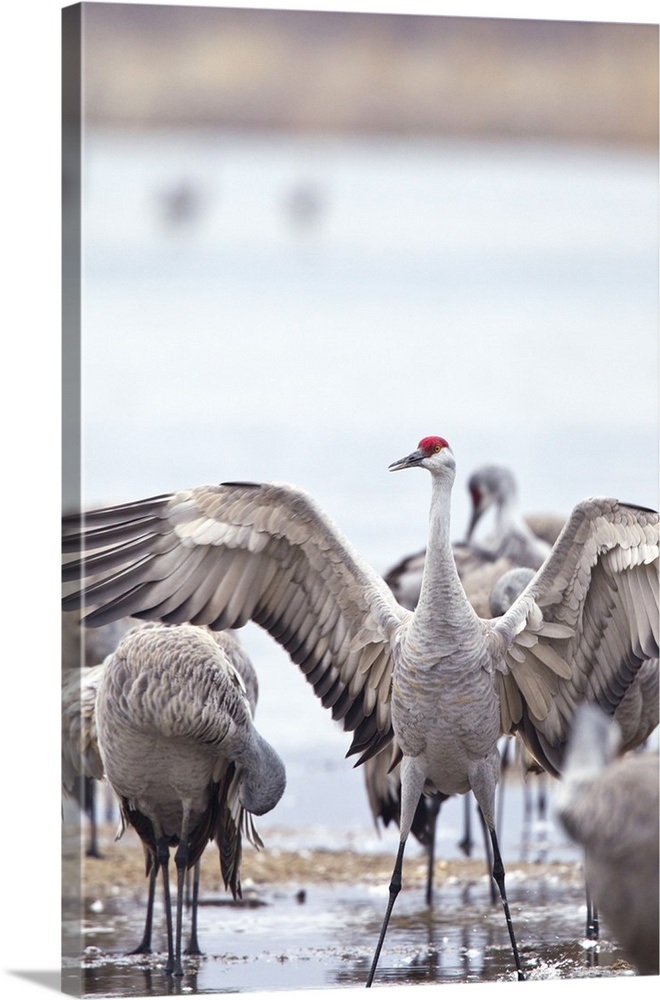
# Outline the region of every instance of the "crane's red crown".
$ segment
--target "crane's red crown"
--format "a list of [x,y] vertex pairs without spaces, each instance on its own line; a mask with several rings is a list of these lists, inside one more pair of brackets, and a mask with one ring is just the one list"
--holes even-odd
[[426,457],[430,457],[432,454],[437,453],[444,448],[449,447],[448,443],[444,438],[437,436],[429,436],[421,439],[417,447],[424,453]]

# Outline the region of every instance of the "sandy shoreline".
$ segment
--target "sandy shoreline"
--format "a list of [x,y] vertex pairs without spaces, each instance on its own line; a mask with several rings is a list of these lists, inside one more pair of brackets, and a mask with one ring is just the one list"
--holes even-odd
[[[267,846],[258,852],[250,845],[244,845],[241,877],[245,897],[273,885],[290,884],[294,890],[304,889],[307,884],[359,884],[371,886],[384,886],[388,884],[394,859],[390,852],[364,854],[344,849],[287,849]],[[83,858],[83,896],[87,898],[102,898],[109,895],[140,899],[146,894],[146,884],[143,851],[137,838],[130,830],[118,841],[113,841],[114,829],[109,827],[101,833],[102,858]],[[561,861],[536,862],[505,861],[509,878],[551,878],[572,883],[580,883],[583,877],[581,864]],[[474,883],[483,881],[487,875],[483,858],[439,860],[435,864],[435,883],[441,893],[443,883]],[[216,847],[210,843],[202,859],[202,895],[229,895],[222,884]],[[412,850],[405,862],[404,878],[406,887],[422,887],[426,878],[426,859]]]

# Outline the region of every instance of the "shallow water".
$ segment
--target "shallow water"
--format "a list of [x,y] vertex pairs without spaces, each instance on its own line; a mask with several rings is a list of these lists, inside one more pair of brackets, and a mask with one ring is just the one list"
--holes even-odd
[[[386,890],[341,884],[308,886],[303,904],[294,886],[285,886],[263,892],[260,906],[233,906],[217,898],[200,907],[199,936],[205,956],[186,959],[184,979],[176,982],[164,973],[165,954],[126,956],[141,935],[144,907],[118,904],[87,923],[83,983],[86,996],[156,996],[176,994],[361,986],[366,980],[385,905]],[[508,936],[499,905],[492,906],[485,877],[466,884],[443,885],[433,909],[427,908],[419,888],[404,889],[396,903],[376,979],[377,984],[399,985],[514,980]],[[529,978],[568,978],[631,973],[625,964],[615,968],[623,956],[605,937],[595,950],[584,947],[581,940],[584,924],[584,892],[579,879],[546,878],[538,882],[510,877],[508,894],[523,964]],[[156,927],[163,913],[157,910]]]
[[[97,897],[84,894],[82,994],[89,997],[160,996],[183,993],[217,993],[361,986],[365,983],[387,901],[387,874],[381,879],[368,876],[366,858],[382,855],[384,872],[389,872],[395,856],[396,832],[390,828],[381,838],[367,828],[346,830],[343,813],[329,814],[336,822],[321,826],[322,809],[317,826],[291,825],[259,824],[268,858],[293,851],[316,866],[314,878],[306,876],[304,865],[280,875],[280,880],[251,882],[252,858],[248,852],[243,863],[244,903],[236,906],[202,876],[199,937],[204,956],[186,958],[184,979],[176,981],[165,974],[164,912],[158,890],[154,922],[154,947],[162,950],[150,956],[127,956],[142,936],[146,891],[139,865],[136,897],[109,884]],[[425,905],[423,879],[426,864],[422,848],[411,840],[406,854],[403,889],[397,900],[375,981],[379,986],[515,980],[510,944],[499,901],[492,904],[479,826],[473,823],[473,863],[458,877],[461,854],[457,844],[463,833],[464,798],[447,801],[440,814],[437,847],[441,875],[436,875],[434,906]],[[523,788],[518,780],[508,781],[500,840],[507,872],[507,891],[522,961],[529,979],[633,975],[618,948],[603,934],[596,950],[583,942],[586,908],[579,854],[560,834],[554,823],[535,820],[527,829],[523,821]],[[322,797],[336,802],[341,798],[342,768],[328,769]],[[357,861],[356,875],[341,868],[342,849],[364,858],[364,875]],[[140,852],[137,838],[131,833],[113,849]],[[314,796],[310,794],[301,815],[314,816]],[[106,851],[112,843],[113,825],[105,826]],[[299,764],[302,774],[314,764],[306,754]],[[356,799],[346,796],[358,816],[363,793]],[[67,974],[75,985],[79,974],[72,962]],[[315,852],[324,849],[338,853],[318,859]],[[189,917],[184,915],[184,945]],[[87,870],[94,879],[93,860]],[[212,872],[216,863],[209,850]]]

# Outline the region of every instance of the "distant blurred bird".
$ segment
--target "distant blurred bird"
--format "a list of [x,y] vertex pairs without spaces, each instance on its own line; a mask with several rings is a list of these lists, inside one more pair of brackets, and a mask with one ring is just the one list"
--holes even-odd
[[422,579],[426,556],[426,549],[422,549],[417,552],[404,557],[384,574],[385,581],[392,591],[397,600],[403,607],[414,610],[418,602],[421,589]]
[[[471,543],[477,526],[486,512],[493,507],[495,511],[496,523],[494,533],[479,544],[479,550],[493,558],[508,558],[513,566],[522,566],[538,569],[549,553],[564,524],[564,519],[543,515],[543,527],[546,537],[541,537],[531,529],[520,511],[518,488],[513,474],[507,467],[491,464],[475,470],[469,478],[468,487],[472,502],[472,511],[466,537],[466,542]],[[536,515],[537,523],[541,516]]]
[[535,575],[535,570],[528,567],[518,566],[506,571],[495,583],[489,597],[490,617],[495,618],[504,615],[509,609]]
[[298,180],[287,192],[284,199],[284,210],[289,221],[300,230],[308,230],[319,221],[325,206],[325,195],[320,185],[316,181],[310,180]]
[[[235,898],[240,896],[241,833],[257,846],[262,846],[249,814],[261,815],[275,807],[285,788],[285,772],[280,758],[254,727],[250,701],[237,664],[244,665],[248,658],[228,631],[214,635],[196,626],[147,623],[127,634],[105,663],[96,701],[96,717],[99,746],[105,773],[120,801],[123,823],[133,825],[143,843],[152,883],[158,870],[162,871],[168,938],[167,972],[177,977],[183,975],[181,956],[182,910],[185,872],[196,865],[209,839],[216,839],[224,882]],[[170,846],[176,846],[175,861],[177,872],[176,931],[173,930],[168,871]]]
[[659,759],[656,753],[631,754],[615,760],[619,737],[618,727],[596,705],[584,704],[575,713],[562,778],[556,800],[557,814],[565,830],[574,841],[584,847],[587,884],[599,910],[629,959],[643,976],[659,973],[659,779]]
[[94,704],[99,677],[98,666],[114,649],[125,633],[135,625],[135,621],[126,618],[92,629],[82,626],[78,613],[66,612],[61,615],[62,695],[62,782],[65,795],[73,796],[89,820],[89,844],[86,852],[88,857],[99,857],[97,803],[97,782],[104,777],[97,747],[94,714]]
[[122,618],[105,624],[97,628],[88,628],[82,624],[78,612],[63,612],[61,618],[62,654],[62,668],[65,673],[74,669],[97,666],[114,650],[122,637],[138,623],[132,618]]
[[179,228],[197,221],[201,214],[204,206],[205,200],[203,192],[198,184],[188,177],[183,177],[158,192],[158,203],[163,220],[170,228]]
[[90,823],[90,838],[87,856],[100,858],[94,782],[103,778],[103,767],[98,748],[95,719],[95,705],[96,695],[103,669],[101,665],[67,671],[62,689],[62,784],[65,794],[74,796],[77,802],[88,816]]

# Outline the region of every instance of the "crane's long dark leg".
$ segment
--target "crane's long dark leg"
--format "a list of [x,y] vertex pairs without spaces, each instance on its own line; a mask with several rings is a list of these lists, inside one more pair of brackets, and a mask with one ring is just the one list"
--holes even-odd
[[595,947],[599,939],[599,920],[596,905],[587,884],[586,886],[587,921],[586,924],[586,936],[588,941],[593,942],[594,946],[588,949],[587,954],[587,968],[593,968],[598,967],[599,963],[598,947]]
[[521,860],[526,861],[529,859],[532,841],[533,819],[533,797],[530,790],[529,779],[529,772],[522,772],[523,816],[521,839]]
[[83,794],[84,808],[89,818],[90,830],[90,836],[89,843],[86,853],[88,857],[102,858],[98,845],[98,831],[96,801],[96,782],[94,778],[88,777],[83,777]]
[[473,844],[471,829],[471,799],[469,791],[464,797],[464,831],[462,840],[457,845],[466,857],[471,857]]
[[197,932],[197,920],[201,862],[197,861],[193,870],[192,898],[191,931],[188,946],[185,951],[186,954],[195,955],[199,955],[203,954],[199,946]]
[[153,857],[149,873],[149,879],[148,896],[146,917],[144,930],[142,939],[136,948],[127,954],[150,954],[152,950],[151,944],[155,893],[158,868],[158,863]]
[[497,813],[496,828],[501,835],[503,826],[504,792],[505,779],[510,767],[510,762],[511,746],[512,740],[506,738],[500,753],[500,778],[497,790]]
[[433,903],[434,879],[436,836],[438,817],[443,799],[438,795],[433,795],[428,801],[430,837],[428,847],[428,865],[426,891],[426,903],[429,908]]
[[486,864],[490,890],[491,900],[493,904],[497,902],[497,885],[492,874],[493,868],[493,855],[489,831],[481,810],[478,813],[483,834]]
[[171,898],[169,880],[169,839],[163,835],[157,838],[157,858],[162,874],[167,933],[168,957],[165,969],[166,973],[172,973],[174,968],[174,950],[171,903]]
[[547,823],[547,812],[548,802],[547,797],[548,777],[547,773],[542,771],[536,775],[536,780],[538,792],[537,807],[539,822],[542,828],[542,832],[538,858],[539,861],[546,861],[549,850],[549,841]]
[[366,984],[366,988],[371,987],[386,933],[391,913],[397,896],[402,886],[402,866],[406,840],[404,839],[400,841],[393,873],[389,887],[389,898],[386,912],[368,978]]
[[111,787],[108,782],[104,782],[104,818],[106,823],[109,823],[113,821],[115,814],[114,810],[115,800]]
[[586,886],[587,919],[586,928],[586,939],[592,941],[599,941],[599,920],[596,905],[587,884]]
[[404,755],[401,762],[401,799],[400,822],[400,841],[389,889],[389,899],[378,942],[366,984],[369,988],[372,984],[394,903],[402,885],[402,870],[405,845],[410,831],[417,806],[424,787],[426,775],[415,758]]
[[493,877],[497,885],[499,890],[509,934],[515,962],[518,980],[525,980],[521,965],[505,889],[505,873],[503,864],[499,849],[496,831],[494,826],[489,829],[493,852]]
[[182,941],[183,902],[185,891],[185,879],[189,856],[189,849],[187,841],[182,839],[177,848],[175,855],[175,863],[177,871],[177,892],[176,915],[175,948],[174,966],[172,972],[172,976],[182,977],[184,973],[181,959]]

